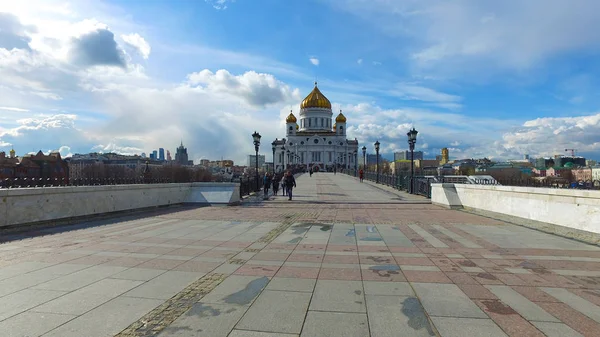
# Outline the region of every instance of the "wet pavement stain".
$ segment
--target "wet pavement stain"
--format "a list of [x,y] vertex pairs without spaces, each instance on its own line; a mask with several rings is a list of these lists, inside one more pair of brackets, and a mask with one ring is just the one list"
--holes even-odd
[[476,267],[477,265],[473,262],[469,260],[462,260],[458,261],[458,264],[465,267]]
[[302,239],[302,237],[297,237],[291,240],[287,241],[287,243],[291,243],[294,244],[299,243]]
[[418,299],[414,297],[407,297],[402,303],[402,312],[408,319],[408,325],[415,330],[419,330],[426,329],[429,336],[436,336],[425,314],[422,306]]
[[187,316],[196,316],[200,318],[205,317],[215,316],[219,316],[221,313],[221,311],[212,307],[209,305],[205,305],[201,303],[199,303],[195,305],[187,312]]
[[383,241],[382,238],[378,237],[380,238],[374,237],[367,237],[359,239],[362,241]]
[[376,231],[375,226],[367,226],[367,232],[371,233],[375,233]]
[[482,300],[481,302],[485,307],[488,312],[494,313],[502,315],[508,315],[517,314],[517,312],[509,306],[505,304],[499,300]]
[[226,303],[231,304],[247,305],[252,302],[252,301],[262,290],[266,286],[269,281],[268,277],[264,277],[254,280],[247,284],[245,288],[235,293],[229,295],[222,300]]
[[373,271],[399,271],[400,269],[400,267],[396,265],[393,265],[390,264],[386,265],[379,265],[370,267],[369,269]]
[[322,231],[329,231],[331,230],[333,226],[331,225],[322,225],[320,229]]
[[345,235],[347,237],[355,237],[355,229],[352,229],[348,231]]
[[358,290],[357,290],[353,292],[357,295],[361,295],[362,293],[362,291]]
[[482,278],[490,280],[497,280],[497,278],[491,274],[487,273],[479,273],[475,276]]
[[392,262],[390,258],[381,257],[373,256],[369,256],[365,258],[368,259],[378,263],[385,263],[389,264]]

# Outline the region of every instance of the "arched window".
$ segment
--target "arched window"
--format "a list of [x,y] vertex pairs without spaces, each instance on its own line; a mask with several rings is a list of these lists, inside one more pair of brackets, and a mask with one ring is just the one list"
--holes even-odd
[[289,132],[292,132],[293,128],[291,125],[289,128]]

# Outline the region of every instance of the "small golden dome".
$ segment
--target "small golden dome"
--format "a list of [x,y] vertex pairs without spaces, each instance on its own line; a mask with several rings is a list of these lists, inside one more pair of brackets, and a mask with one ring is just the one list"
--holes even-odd
[[321,93],[317,86],[317,82],[315,82],[315,87],[311,92],[302,102],[300,106],[301,109],[308,108],[316,108],[331,109],[331,104],[329,100]]
[[290,113],[286,119],[286,123],[296,123],[297,121],[297,119],[291,111]]
[[338,124],[334,123],[333,126],[333,130],[336,130],[337,129],[336,126]]
[[12,149],[11,149],[9,153],[11,157],[14,157],[16,152],[15,152],[14,148]]
[[338,116],[336,117],[335,121],[340,123],[346,123],[347,119],[346,118],[343,114],[341,110],[340,111],[340,112]]

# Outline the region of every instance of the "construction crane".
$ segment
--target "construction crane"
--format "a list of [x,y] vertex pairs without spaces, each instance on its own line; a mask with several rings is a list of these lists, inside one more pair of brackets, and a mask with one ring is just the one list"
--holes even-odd
[[570,151],[571,152],[571,156],[574,157],[575,157],[575,155],[576,149],[565,149],[565,153],[566,152]]

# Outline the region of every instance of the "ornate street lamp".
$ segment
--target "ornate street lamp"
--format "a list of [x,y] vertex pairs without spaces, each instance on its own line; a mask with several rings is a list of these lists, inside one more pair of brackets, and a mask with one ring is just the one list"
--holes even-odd
[[252,135],[255,148],[255,159],[256,179],[256,191],[260,190],[259,178],[258,165],[258,152],[260,144],[261,135],[255,131]]
[[273,174],[275,171],[275,154],[277,143],[276,145],[277,141],[277,137],[276,140],[272,142],[272,147],[273,157],[272,161],[273,159]]
[[354,155],[353,157],[355,164],[355,177],[358,176],[358,163],[357,158],[358,160],[358,154],[357,150],[354,150],[353,155]]
[[363,159],[363,167],[364,171],[367,171],[366,162],[366,148],[367,150],[366,146],[364,146],[362,147]]
[[413,127],[407,134],[411,155],[411,174],[410,183],[411,181],[410,190],[411,195],[413,192],[413,186],[414,164],[414,150],[417,138],[418,131]]
[[379,141],[376,141],[374,145],[375,146],[376,154],[376,183],[379,183],[379,155],[380,145]]

